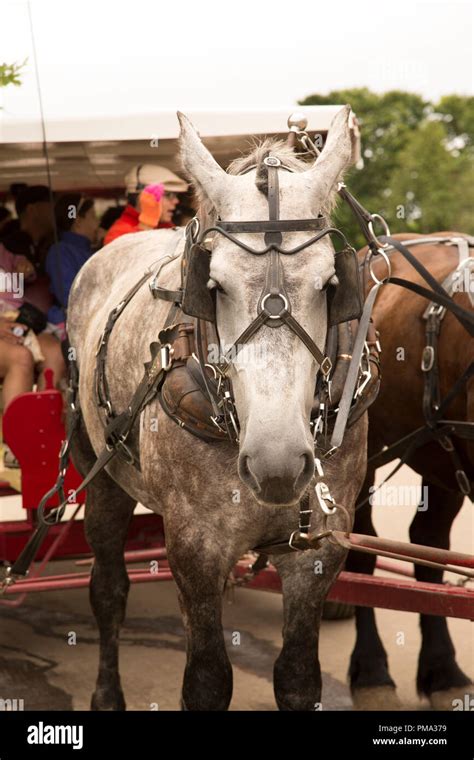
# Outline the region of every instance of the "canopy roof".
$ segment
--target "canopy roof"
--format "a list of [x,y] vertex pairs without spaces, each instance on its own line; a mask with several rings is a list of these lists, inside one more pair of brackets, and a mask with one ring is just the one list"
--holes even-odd
[[[157,163],[179,173],[177,154],[178,122],[175,112],[160,112],[100,119],[50,120],[45,127],[53,190],[60,191],[76,189],[92,191],[97,195],[109,196],[123,191],[123,177],[133,165],[143,163]],[[341,106],[328,106],[290,107],[277,110],[205,111],[188,113],[206,145],[219,163],[225,167],[234,158],[247,150],[251,138],[278,135],[284,138],[288,135],[287,119],[294,111],[303,112],[308,120],[308,132],[312,135],[320,133],[325,137],[332,119]],[[0,194],[5,194],[12,183],[47,184],[46,166],[40,119],[16,120],[0,110]],[[351,120],[356,146],[360,143],[356,119],[353,114]]]

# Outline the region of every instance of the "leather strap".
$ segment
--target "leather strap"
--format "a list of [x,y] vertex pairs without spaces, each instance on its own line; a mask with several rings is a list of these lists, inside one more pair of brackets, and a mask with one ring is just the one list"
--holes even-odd
[[339,448],[342,443],[348,420],[355,389],[359,374],[359,368],[370,323],[370,319],[377,294],[382,283],[373,286],[366,300],[355,340],[351,359],[335,423],[330,443],[330,448],[327,454]]
[[[10,569],[10,574],[14,576],[18,575],[25,576],[35,558],[38,551],[46,537],[52,523],[42,522],[37,527],[25,546]],[[104,449],[100,456],[96,461],[93,467],[81,483],[75,490],[76,495],[83,491],[97,475],[115,455],[115,451],[110,452]],[[54,511],[59,512],[65,508],[69,502],[67,497]]]
[[255,233],[278,232],[316,231],[324,229],[327,225],[327,217],[321,216],[314,219],[282,220],[277,219],[266,221],[218,221],[219,228],[224,231],[228,232]]
[[470,335],[474,336],[474,314],[460,306],[455,302],[438,282],[408,249],[399,241],[387,236],[381,236],[380,240],[388,243],[399,251],[425,281],[430,285],[434,292],[432,293],[423,287],[410,282],[401,278],[389,278],[388,282],[405,287],[447,308],[458,320],[463,325]]
[[[327,374],[331,367],[329,366],[331,363],[328,357],[325,357],[324,355],[306,331],[294,318],[289,312],[284,312],[281,317],[282,321],[294,332],[309,350],[323,370],[323,374]],[[325,371],[328,367],[329,369]]]
[[[336,228],[330,227],[324,229],[314,236],[295,247],[291,249],[285,249],[276,244],[269,244],[259,251],[253,247],[246,244],[217,225],[205,229],[197,242],[204,246],[207,235],[211,232],[218,232],[242,249],[254,255],[263,255],[267,253],[272,249],[276,250],[283,255],[293,255],[309,247],[327,235],[332,234],[338,235],[344,246],[348,245],[344,234]],[[265,226],[268,222],[262,222]],[[263,228],[261,231],[264,232]]]

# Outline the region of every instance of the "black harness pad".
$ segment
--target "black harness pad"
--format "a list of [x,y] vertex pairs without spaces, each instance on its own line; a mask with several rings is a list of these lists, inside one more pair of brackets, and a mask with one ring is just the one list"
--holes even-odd
[[328,323],[329,327],[345,322],[360,318],[363,308],[363,302],[358,260],[355,250],[351,247],[346,247],[335,255],[335,269],[339,284],[328,288],[327,298],[328,306]]
[[182,305],[182,309],[185,314],[192,316],[211,322],[215,322],[215,290],[210,291],[207,285],[210,275],[210,251],[196,243],[191,246],[186,261],[185,281]]

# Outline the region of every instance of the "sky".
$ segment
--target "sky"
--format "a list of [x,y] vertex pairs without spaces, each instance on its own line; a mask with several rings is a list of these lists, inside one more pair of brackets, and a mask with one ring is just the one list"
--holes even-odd
[[[461,0],[356,0],[277,2],[250,0],[231,2],[211,0],[82,0],[30,0],[42,95],[46,119],[80,116],[104,116],[165,110],[210,110],[285,107],[314,92],[325,94],[332,89],[366,86],[378,92],[396,88],[420,93],[432,100],[449,93],[473,94],[473,2]],[[0,105],[10,117],[39,117],[38,97],[26,0],[0,0],[0,63],[28,60],[22,87],[0,90]]]

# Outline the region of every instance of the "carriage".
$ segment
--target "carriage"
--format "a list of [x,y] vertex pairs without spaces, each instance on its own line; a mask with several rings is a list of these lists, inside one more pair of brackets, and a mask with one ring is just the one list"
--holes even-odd
[[[122,178],[132,163],[158,163],[176,171],[177,127],[174,114],[163,113],[108,122],[54,123],[48,124],[48,151],[52,184],[56,191],[81,190],[103,202],[122,198]],[[21,482],[1,482],[0,517],[0,559],[7,568],[13,566],[38,526],[38,505],[57,480],[58,458],[64,455],[63,398],[50,379],[47,389],[20,395],[3,413],[3,436],[21,465]],[[371,577],[360,573],[342,571],[327,597],[343,606],[352,605],[421,612],[425,614],[474,619],[474,594],[466,585],[437,584],[414,581],[411,569],[380,557],[378,566],[385,574]],[[81,479],[71,462],[61,487],[70,498],[61,522],[52,525],[35,554],[37,562],[26,578],[15,578],[7,572],[2,587],[0,605],[19,605],[28,593],[89,586],[90,551],[84,537],[81,515],[86,499],[84,492],[75,495]],[[205,144],[223,167],[247,146],[250,137],[266,135],[287,137],[288,111],[197,113],[193,117]],[[164,531],[161,519],[138,504],[129,531],[126,555],[131,583],[172,580],[172,575],[167,563]],[[7,118],[1,125],[0,165],[2,169],[1,197],[13,181],[44,182],[44,149],[38,127],[30,123],[9,123]],[[316,134],[324,140],[332,118],[339,111],[339,106],[304,107],[291,121],[290,136],[305,134],[314,143]],[[271,565],[259,567],[258,572],[250,571],[250,557],[244,557],[235,567],[231,581],[242,587],[278,592],[282,589],[279,577]],[[463,555],[426,549],[423,560],[474,568]],[[77,557],[78,572],[66,575],[44,573],[49,560]],[[373,540],[369,548],[389,555],[414,556],[408,545]],[[360,139],[356,117],[351,115],[353,162],[360,162]],[[52,491],[43,508],[55,507],[59,503],[58,492]],[[143,570],[132,567],[137,563],[149,563]],[[159,560],[159,569],[149,570],[154,560]],[[353,540],[364,544],[362,536]]]

